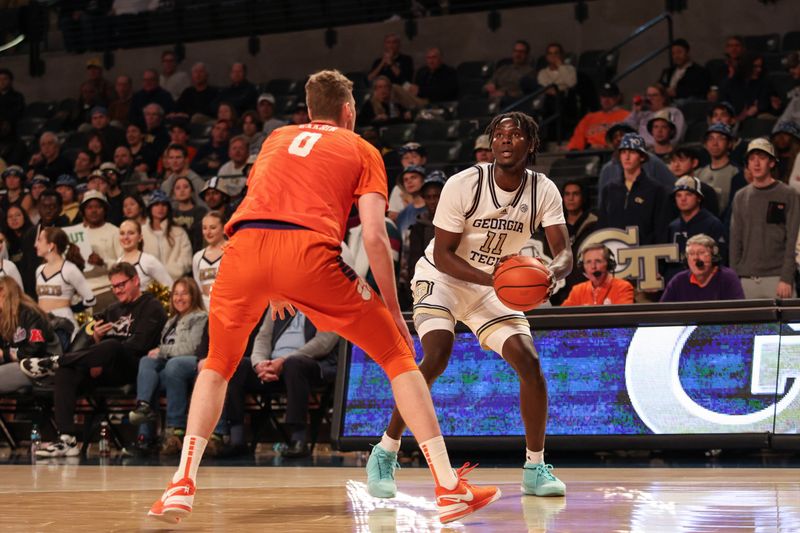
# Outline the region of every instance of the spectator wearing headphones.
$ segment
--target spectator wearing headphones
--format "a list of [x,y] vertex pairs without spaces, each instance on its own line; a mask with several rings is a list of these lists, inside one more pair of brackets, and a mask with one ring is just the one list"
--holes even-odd
[[634,300],[634,292],[633,287],[629,282],[614,277],[613,273],[616,268],[616,262],[612,251],[605,244],[588,244],[582,251],[577,261],[578,267],[589,280],[574,286],[561,306],[607,305],[612,304],[632,304]]
[[681,302],[744,299],[745,295],[739,277],[733,269],[721,265],[721,258],[716,240],[702,233],[693,236],[686,241],[686,254],[687,268],[673,277],[668,284],[660,300],[662,302]]

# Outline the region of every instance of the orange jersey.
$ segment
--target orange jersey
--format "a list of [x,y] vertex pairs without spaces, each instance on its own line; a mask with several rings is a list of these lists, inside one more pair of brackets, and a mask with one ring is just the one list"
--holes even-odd
[[247,182],[248,190],[245,198],[226,226],[226,233],[231,236],[237,223],[256,220],[275,220],[296,224],[335,239],[337,243],[343,240],[348,216],[354,200],[362,195],[374,192],[386,197],[388,189],[386,171],[379,151],[351,130],[319,122],[282,127],[274,131],[263,144]]

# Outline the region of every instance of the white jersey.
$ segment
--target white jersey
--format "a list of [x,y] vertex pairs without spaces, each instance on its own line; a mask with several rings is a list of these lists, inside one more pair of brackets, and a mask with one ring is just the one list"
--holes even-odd
[[[446,231],[463,235],[455,254],[477,269],[491,273],[501,257],[520,252],[540,225],[544,227],[565,223],[562,206],[561,196],[555,184],[543,174],[527,170],[519,188],[514,191],[503,191],[494,182],[494,164],[480,163],[454,175],[446,182],[437,207],[433,222],[434,226]],[[424,259],[434,265],[433,252],[435,239],[430,242],[426,250]]]
[[83,274],[74,263],[65,260],[60,270],[47,278],[44,273],[45,264],[40,265],[36,270],[35,276],[36,284],[36,292],[39,300],[48,299],[61,299],[72,300],[76,294],[80,297],[84,306],[90,307],[96,304],[95,297]]
[[215,261],[209,261],[205,255],[205,248],[195,253],[192,262],[193,276],[202,292],[204,301],[207,308],[210,304],[210,296],[211,290],[216,279],[222,256],[221,254]]
[[[139,256],[136,262],[132,264],[137,271],[140,281],[140,287],[142,291],[145,291],[153,280],[170,289],[172,288],[173,281],[165,267],[155,256],[143,252],[139,252]],[[116,262],[122,262],[123,258],[121,256]]]

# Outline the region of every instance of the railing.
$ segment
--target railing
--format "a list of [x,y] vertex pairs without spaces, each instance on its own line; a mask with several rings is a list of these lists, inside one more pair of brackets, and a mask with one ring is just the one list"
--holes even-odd
[[[629,75],[650,61],[654,59],[664,51],[670,49],[673,39],[673,24],[672,17],[670,13],[665,12],[637,28],[627,37],[615,46],[605,52],[600,61],[604,64],[607,64],[609,60],[618,57],[620,51],[624,46],[658,25],[662,22],[666,21],[668,38],[666,44],[657,48],[646,55],[636,60],[624,70],[612,78],[612,82],[616,83]],[[669,60],[671,67],[672,65],[671,54]]]
[[[672,16],[665,12],[636,28],[632,33],[617,44],[600,55],[597,62],[597,70],[601,73],[599,82],[611,81],[615,83],[629,75],[670,48],[673,38],[673,25]],[[668,31],[668,38],[666,43],[635,61],[619,74],[615,74],[609,79],[608,73],[616,71],[616,64],[621,49],[629,43],[666,20]],[[542,97],[554,85],[538,88],[532,93],[525,95],[519,99],[503,108],[500,112],[506,112],[522,108],[526,104]],[[563,126],[563,112],[560,100],[556,112],[541,119],[540,124],[543,127],[556,121],[558,139],[560,139]]]

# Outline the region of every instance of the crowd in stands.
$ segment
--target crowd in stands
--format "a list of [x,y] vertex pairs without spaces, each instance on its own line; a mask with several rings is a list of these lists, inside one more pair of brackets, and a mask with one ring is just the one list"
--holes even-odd
[[[448,66],[444,51],[432,45],[425,53],[425,65],[415,71],[412,58],[401,51],[401,37],[389,33],[377,58],[352,76],[359,108],[357,131],[382,152],[389,177],[387,229],[390,234],[402,304],[411,308],[413,268],[434,235],[432,220],[447,176],[472,164],[492,162],[491,139],[481,133],[492,113],[536,92],[541,98],[518,105],[543,120],[556,113],[566,130],[547,126],[541,130],[553,156],[594,156],[604,165],[591,175],[551,175],[560,188],[576,267],[550,301],[551,305],[601,305],[639,302],[794,297],[797,289],[800,213],[800,59],[796,50],[787,54],[781,67],[767,66],[765,55],[746,50],[742,37],[728,38],[720,72],[694,62],[687,40],[673,42],[670,65],[655,82],[628,100],[613,82],[588,80],[559,43],[549,43],[538,61],[526,40],[514,42],[510,59]],[[308,123],[302,81],[277,79],[261,85],[250,81],[245,63],[232,63],[225,86],[214,87],[202,61],[183,71],[174,52],[165,51],[159,68],[144,68],[136,88],[133,73],[107,80],[99,58],[87,60],[85,78],[73,88],[75,96],[56,103],[29,102],[15,89],[13,72],[0,67],[0,246],[3,264],[0,273],[0,393],[12,393],[42,379],[52,379],[60,440],[43,449],[45,456],[78,454],[74,412],[77,395],[88,384],[137,384],[137,404],[129,419],[141,426],[137,448],[153,450],[160,389],[166,391],[167,407],[162,452],[177,453],[185,426],[189,389],[207,351],[207,308],[225,243],[223,228],[245,194],[247,174],[268,134],[283,125]],[[272,392],[279,383],[289,394],[287,457],[307,454],[307,400],[311,389],[331,382],[336,370],[336,336],[319,332],[303,316],[275,321],[266,313],[230,386],[226,412],[210,447],[223,452],[221,435],[228,435],[229,451],[245,448],[243,403],[246,392]],[[594,229],[638,227],[638,245],[677,243],[679,259],[660,262],[665,291],[643,291],[615,275],[615,255],[606,245],[581,246]],[[355,271],[373,284],[354,213],[343,249]],[[160,284],[170,290],[168,314],[153,295]],[[88,327],[78,323],[75,313],[89,308],[94,317]],[[547,257],[546,244],[533,246]]]

